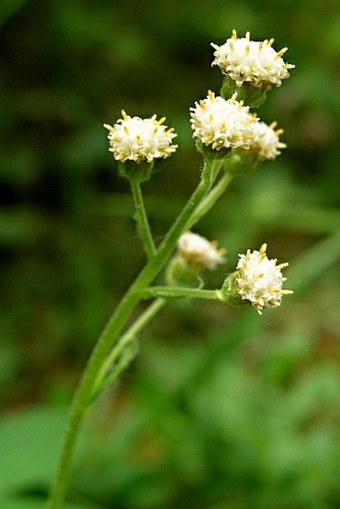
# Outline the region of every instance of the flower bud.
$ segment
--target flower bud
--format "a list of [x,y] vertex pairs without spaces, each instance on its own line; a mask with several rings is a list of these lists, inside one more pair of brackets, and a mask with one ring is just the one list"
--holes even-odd
[[109,132],[108,137],[110,146],[109,150],[113,153],[114,158],[119,162],[119,170],[122,175],[128,178],[132,178],[140,182],[146,181],[150,178],[155,159],[163,159],[168,157],[176,150],[177,146],[172,144],[173,138],[177,136],[172,130],[163,125],[165,118],[156,121],[156,114],[147,119],[142,119],[138,117],[131,117],[122,110],[122,118],[113,126],[104,123],[104,126]]
[[282,275],[281,270],[289,264],[285,263],[276,266],[276,259],[268,259],[266,252],[267,245],[263,244],[259,251],[255,250],[252,252],[248,249],[246,254],[240,254],[238,263],[236,268],[237,270],[227,277],[223,285],[219,295],[220,299],[229,303],[237,305],[246,302],[250,304],[256,308],[260,315],[263,309],[281,306],[282,296],[294,293],[290,290],[282,290],[283,282],[287,279]]
[[178,241],[177,246],[178,250],[175,256],[170,263],[167,274],[167,278],[170,285],[175,286],[197,286],[202,283],[199,277],[199,273],[204,269],[214,270],[217,266],[225,261],[224,257],[225,253],[225,249],[218,249],[215,241],[210,242],[205,238],[189,231],[182,234]]
[[282,57],[288,48],[284,48],[277,52],[272,47],[274,39],[259,41],[251,41],[249,31],[244,38],[238,38],[236,30],[233,30],[232,35],[223,45],[219,46],[213,43],[212,46],[215,50],[214,55],[215,58],[212,65],[217,65],[226,77],[222,89],[222,93],[223,97],[228,97],[236,91],[238,92],[238,97],[251,106],[258,106],[264,102],[266,93],[273,85],[278,86],[282,85],[282,80],[289,77],[289,69],[294,68],[294,65],[285,63]]
[[253,140],[249,150],[255,157],[258,162],[266,160],[273,160],[282,153],[279,149],[286,148],[286,144],[280,141],[279,136],[283,133],[283,129],[276,129],[278,123],[273,122],[269,125],[260,121],[252,124]]
[[260,162],[267,160],[274,160],[277,156],[281,154],[281,149],[286,147],[286,144],[281,142],[279,136],[283,133],[283,129],[276,129],[277,123],[275,122],[268,125],[258,120],[251,125],[252,135],[250,140],[248,149],[245,150],[241,148],[235,149],[231,153],[229,158],[225,160],[224,165],[225,170],[236,176],[248,174],[255,170]]
[[194,107],[190,108],[191,124],[193,131],[193,135],[200,150],[208,158],[210,153],[215,153],[215,157],[226,158],[230,153],[231,149],[240,148],[249,148],[252,140],[252,132],[251,125],[258,120],[250,113],[248,106],[244,106],[243,102],[236,99],[236,94],[227,100],[209,91],[207,97],[203,100],[196,102]]

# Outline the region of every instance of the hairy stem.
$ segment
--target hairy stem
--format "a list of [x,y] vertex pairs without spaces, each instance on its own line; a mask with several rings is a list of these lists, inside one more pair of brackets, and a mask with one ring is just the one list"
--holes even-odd
[[186,227],[199,204],[211,188],[221,166],[221,161],[210,162],[206,161],[199,184],[159,247],[149,260],[128,290],[115,311],[111,316],[96,344],[84,370],[70,408],[67,426],[65,432],[57,471],[48,502],[47,509],[61,509],[65,495],[66,486],[71,470],[73,456],[77,438],[86,413],[96,380],[106,358],[115,344],[129,317],[136,307],[140,300],[142,290],[148,287],[163,267],[174,249],[178,238]]
[[98,377],[94,385],[93,392],[93,398],[105,390],[117,377],[114,369],[110,374],[109,371],[120,356],[131,343],[136,340],[137,335],[162,308],[165,304],[166,300],[160,297],[155,300],[151,304],[136,320],[121,337],[104,361],[98,374]]
[[158,286],[154,286],[146,289],[141,292],[144,299],[145,298],[160,297],[164,299],[192,298],[196,298],[214,300],[219,300],[218,294],[219,290],[208,290],[196,288],[176,287]]
[[145,252],[148,258],[151,259],[155,253],[155,247],[149,224],[144,204],[140,183],[133,179],[130,182],[136,211],[135,214],[140,236],[144,247]]

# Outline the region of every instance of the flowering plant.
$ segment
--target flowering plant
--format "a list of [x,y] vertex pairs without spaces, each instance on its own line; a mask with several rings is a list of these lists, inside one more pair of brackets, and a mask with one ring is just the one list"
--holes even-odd
[[[255,170],[259,163],[276,158],[286,145],[279,140],[283,130],[276,128],[276,121],[267,126],[251,109],[262,103],[268,90],[274,85],[278,86],[289,76],[288,71],[293,65],[284,63],[282,57],[287,48],[276,53],[272,47],[273,39],[260,42],[251,41],[249,33],[239,40],[234,30],[232,36],[223,46],[213,45],[215,51],[213,64],[220,68],[224,76],[220,96],[209,90],[206,98],[196,102],[190,109],[190,120],[197,149],[202,155],[204,162],[197,187],[161,243],[157,245],[153,237],[143,199],[141,184],[150,179],[157,160],[170,157],[178,147],[173,141],[177,136],[173,129],[164,126],[165,118],[157,119],[156,114],[145,120],[122,111],[122,117],[113,125],[103,124],[108,131],[109,149],[117,163],[119,171],[130,183],[135,206],[135,218],[146,258],[146,264],[129,288],[109,320],[95,346],[86,366],[71,406],[59,463],[48,504],[48,509],[58,509],[62,506],[76,440],[85,415],[94,400],[112,384],[135,356],[138,344],[138,336],[142,329],[170,299],[197,298],[216,300],[235,306],[252,305],[261,315],[264,309],[277,307],[281,304],[282,296],[293,292],[282,288],[285,279],[281,271],[288,263],[276,264],[276,259],[269,259],[266,253],[267,245],[263,244],[260,249],[241,254],[235,269],[218,289],[205,289],[202,275],[205,269],[212,270],[225,262],[226,249],[217,247],[217,241],[210,241],[191,230],[213,206],[236,176]],[[142,300],[151,300],[151,304],[131,323],[131,315]],[[152,287],[153,281],[165,267],[165,285]]]

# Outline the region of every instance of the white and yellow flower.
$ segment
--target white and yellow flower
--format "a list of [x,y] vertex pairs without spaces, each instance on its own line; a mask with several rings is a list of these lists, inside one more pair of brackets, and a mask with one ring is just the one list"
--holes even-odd
[[240,254],[237,266],[236,281],[238,292],[242,300],[248,300],[257,310],[261,315],[264,308],[269,308],[281,306],[282,295],[291,294],[293,291],[281,289],[286,278],[282,275],[281,270],[286,267],[289,263],[283,263],[276,265],[277,260],[268,258],[266,253],[267,245],[263,244],[259,251],[255,250],[253,251],[247,250],[247,254]]
[[210,270],[214,270],[220,264],[225,262],[225,250],[217,248],[217,241],[209,241],[205,238],[188,230],[180,236],[177,245],[179,255],[184,259],[187,264],[201,269],[206,268]]
[[207,97],[203,100],[196,102],[194,107],[190,108],[191,124],[193,131],[193,137],[206,146],[216,151],[223,149],[242,148],[248,149],[252,143],[253,137],[252,125],[257,121],[256,117],[249,113],[249,106],[244,106],[243,101],[237,101],[235,93],[230,99],[226,100],[219,96],[215,96],[214,92],[209,91]]
[[233,30],[232,35],[224,44],[220,46],[213,43],[211,45],[215,49],[213,65],[217,65],[221,70],[223,74],[227,76],[236,83],[237,87],[242,87],[243,83],[248,83],[255,87],[269,88],[274,85],[279,87],[283,80],[289,77],[289,70],[295,67],[294,65],[285,63],[282,57],[288,48],[284,48],[277,52],[272,47],[274,39],[259,41],[251,41],[249,32],[242,38],[238,38],[236,30]]
[[174,132],[173,128],[168,129],[164,124],[165,116],[158,121],[155,114],[151,118],[143,119],[136,116],[132,117],[122,111],[122,118],[113,126],[104,123],[104,126],[109,132],[108,137],[110,146],[109,150],[113,153],[114,158],[118,161],[123,162],[130,161],[138,163],[152,163],[155,159],[166,158],[176,151],[177,146],[172,143],[173,138],[177,136]]
[[272,122],[269,126],[264,122],[260,121],[252,124],[253,140],[250,147],[251,152],[255,153],[258,161],[271,160],[275,159],[281,153],[280,149],[286,148],[286,144],[280,141],[280,136],[284,131],[281,129],[277,129],[277,122]]

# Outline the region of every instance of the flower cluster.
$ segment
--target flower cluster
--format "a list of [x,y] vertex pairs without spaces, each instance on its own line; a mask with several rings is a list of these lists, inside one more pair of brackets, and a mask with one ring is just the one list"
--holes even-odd
[[163,123],[166,117],[157,120],[155,115],[147,119],[142,119],[136,116],[132,118],[122,110],[122,116],[113,127],[104,123],[104,127],[109,130],[108,138],[110,146],[109,150],[112,152],[115,159],[121,162],[132,161],[139,164],[145,162],[152,163],[154,159],[166,158],[176,151],[177,145],[172,144],[172,140],[177,136],[174,132],[173,128],[168,129]]
[[199,268],[206,268],[213,271],[219,264],[224,263],[225,259],[224,257],[225,253],[225,249],[217,249],[217,241],[209,241],[205,238],[197,234],[188,231],[183,233],[179,239],[177,245],[179,254],[189,265],[193,265]]
[[[220,96],[209,90],[206,97],[196,102],[190,109],[190,122],[197,148],[204,156],[207,163],[217,160],[220,164],[218,171],[222,168],[231,175],[250,173],[261,161],[275,159],[287,145],[279,140],[283,130],[274,122],[268,125],[250,110],[264,102],[268,90],[274,86],[280,86],[283,80],[289,77],[289,70],[296,66],[284,62],[283,57],[287,47],[277,52],[272,48],[274,40],[251,41],[249,32],[240,39],[234,29],[232,35],[221,47],[213,43],[214,59],[213,64],[220,68],[224,76]],[[155,160],[168,158],[178,147],[172,142],[176,135],[173,128],[168,128],[164,125],[165,117],[157,120],[156,115],[145,119],[129,116],[122,110],[122,117],[112,126],[103,124],[108,131],[109,149],[117,161],[120,173],[136,184],[149,180]],[[261,315],[263,308],[277,307],[281,304],[282,296],[293,292],[282,289],[284,279],[281,270],[289,264],[276,265],[276,259],[267,259],[265,243],[257,252],[248,250],[246,254],[240,254],[236,270],[227,277],[219,295],[222,300],[239,305],[244,301],[250,302]],[[225,261],[225,250],[216,248],[218,244],[187,230],[177,241],[177,252],[168,265],[166,277],[169,285],[195,287],[203,283],[199,276],[202,269],[212,270]],[[205,198],[210,207],[219,192],[217,185]],[[149,224],[145,224],[145,218],[140,216],[141,231],[148,235]],[[206,171],[211,171],[212,165],[205,164]]]
[[249,150],[254,153],[258,161],[262,161],[268,159],[273,159],[281,153],[279,149],[286,148],[285,144],[279,141],[279,137],[283,131],[282,129],[276,129],[276,122],[271,123],[269,126],[263,122],[262,123],[256,115],[249,113],[249,106],[244,106],[243,101],[237,101],[235,93],[228,101],[212,92],[210,91],[205,99],[195,103],[195,107],[190,108],[191,116],[191,123],[193,131],[193,135],[199,142],[215,151],[237,148]]
[[289,74],[288,70],[295,67],[294,65],[285,63],[282,57],[288,48],[284,48],[277,52],[272,47],[274,39],[259,41],[251,41],[249,31],[244,38],[238,38],[237,33],[234,29],[231,38],[227,39],[223,45],[219,46],[213,43],[212,46],[215,50],[214,55],[215,58],[212,65],[217,65],[223,73],[236,83],[237,87],[241,87],[245,83],[249,83],[255,87],[260,87],[269,88],[274,85],[279,86],[282,84],[282,80],[288,78]]
[[263,308],[279,307],[281,303],[282,295],[294,293],[292,291],[282,289],[283,283],[286,279],[280,271],[289,264],[285,263],[276,266],[277,259],[268,259],[266,252],[267,245],[263,244],[258,252],[257,250],[252,251],[248,250],[246,254],[239,255],[239,261],[236,268],[237,270],[236,283],[239,295],[244,300],[249,300],[261,315]]

